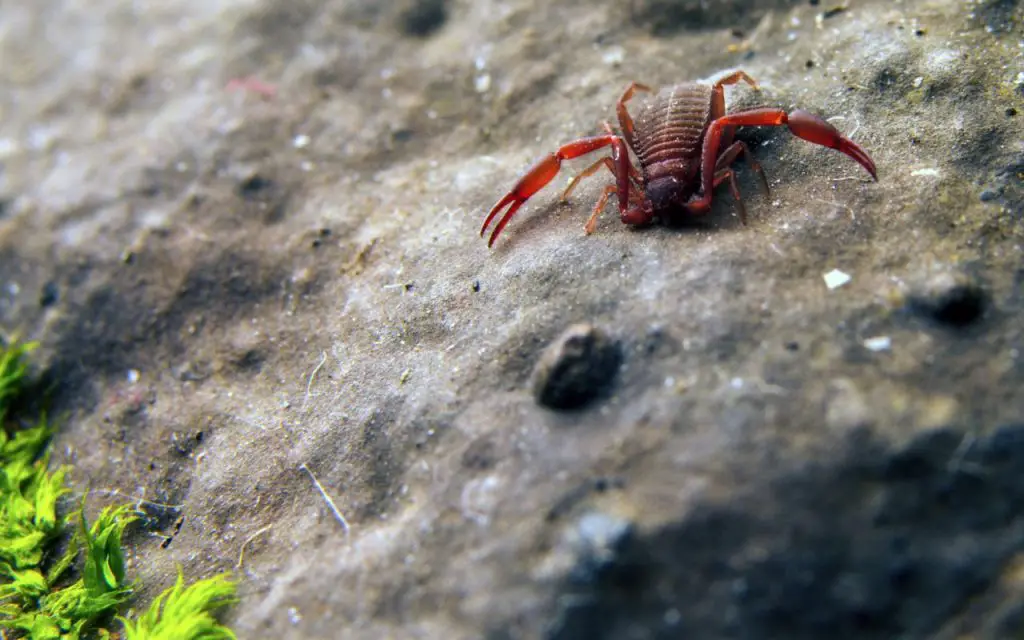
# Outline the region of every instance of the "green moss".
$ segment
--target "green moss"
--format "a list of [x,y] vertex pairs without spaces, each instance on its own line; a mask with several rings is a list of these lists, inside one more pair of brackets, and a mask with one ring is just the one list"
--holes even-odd
[[218,623],[212,614],[214,610],[237,602],[235,585],[226,574],[198,581],[188,587],[184,587],[184,579],[180,571],[176,584],[156,598],[149,610],[134,621],[122,619],[124,626],[124,639],[129,640],[168,640],[191,639],[214,640],[233,640],[237,637],[230,629]]
[[[0,348],[0,630],[15,631],[35,640],[75,640],[85,637],[109,638],[111,633],[102,627],[131,596],[132,588],[127,583],[122,537],[126,527],[137,519],[130,504],[105,508],[91,526],[86,519],[84,499],[78,511],[60,516],[58,502],[69,490],[65,483],[68,467],[48,471],[51,426],[43,416],[34,427],[8,432],[6,421],[8,409],[22,391],[27,368],[25,357],[36,345],[15,343]],[[235,584],[225,575],[199,581],[186,588],[180,571],[176,585],[161,594],[146,613],[134,621],[121,617],[124,638],[139,640],[217,640],[236,637],[229,629],[217,623],[211,612],[236,601]],[[68,538],[67,547],[59,558],[51,557],[59,538]],[[65,578],[82,555],[78,579],[72,582]],[[70,521],[77,519],[78,526],[71,530]]]
[[25,356],[37,347],[37,343],[20,343],[13,339],[9,345],[0,345],[0,424],[6,417],[6,413],[12,400],[21,392],[23,382],[27,367]]

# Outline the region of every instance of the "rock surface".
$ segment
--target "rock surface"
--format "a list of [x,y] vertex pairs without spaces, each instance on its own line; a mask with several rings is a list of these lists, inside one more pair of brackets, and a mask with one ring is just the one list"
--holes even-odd
[[[75,463],[74,483],[96,509],[105,501],[137,499],[149,518],[131,539],[133,571],[147,585],[141,601],[174,580],[176,563],[193,575],[238,568],[244,600],[230,615],[241,637],[318,638],[752,638],[999,637],[1021,632],[1024,478],[1024,266],[1024,80],[1019,43],[1024,7],[1018,0],[865,0],[854,3],[718,0],[550,1],[188,0],[143,4],[112,0],[37,0],[0,7],[0,326],[43,340],[38,383],[67,417],[54,461]],[[562,206],[557,188],[593,159],[579,159],[521,210],[491,251],[477,235],[485,213],[532,161],[572,138],[600,133],[628,81],[662,84],[712,77],[737,67],[753,75],[764,90],[729,89],[731,103],[801,107],[824,116],[872,154],[880,170],[875,184],[850,159],[771,129],[744,133],[768,175],[772,194],[764,198],[745,164],[738,169],[751,221],[741,226],[724,187],[710,215],[681,228],[627,229],[610,207],[592,236],[581,231],[607,176],[591,178]],[[579,321],[606,328],[621,341],[622,364],[608,393],[577,412],[553,412],[535,404],[529,376],[546,345]],[[304,470],[315,475],[351,527],[346,534]],[[851,280],[830,290],[822,276],[836,268]],[[964,314],[966,292],[981,308]]]

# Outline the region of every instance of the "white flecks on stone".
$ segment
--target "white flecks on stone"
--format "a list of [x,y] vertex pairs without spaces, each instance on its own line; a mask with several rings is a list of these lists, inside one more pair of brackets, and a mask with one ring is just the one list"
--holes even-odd
[[130,384],[134,384],[138,382],[141,375],[139,371],[135,369],[130,369],[127,373],[126,379]]
[[12,155],[20,150],[20,146],[14,139],[4,137],[6,138],[0,138],[0,158],[3,158]]
[[922,169],[917,169],[911,172],[911,175],[916,177],[923,176],[934,177],[938,177],[942,174],[938,168],[920,168]]
[[952,49],[937,49],[926,55],[924,59],[924,67],[931,75],[944,75],[952,73],[957,70],[962,55],[957,51]]
[[625,52],[623,48],[618,46],[614,46],[605,51],[602,56],[602,60],[606,65],[617,66],[624,62]]
[[491,516],[495,509],[500,498],[499,490],[502,484],[499,478],[493,474],[483,478],[475,479],[466,483],[460,496],[460,507],[463,517],[483,527],[489,525]]
[[838,288],[845,285],[851,281],[852,277],[848,274],[838,269],[833,269],[833,270],[823,275],[826,286],[831,290]]
[[310,142],[310,136],[303,134],[298,134],[293,139],[293,146],[298,149],[306,148]]
[[886,351],[890,349],[892,345],[891,337],[887,336],[878,336],[866,339],[862,343],[865,348],[871,351],[877,352],[882,351]]

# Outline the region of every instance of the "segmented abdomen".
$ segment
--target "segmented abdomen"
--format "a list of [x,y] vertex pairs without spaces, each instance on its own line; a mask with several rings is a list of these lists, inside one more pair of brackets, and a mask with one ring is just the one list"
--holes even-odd
[[634,149],[642,167],[646,168],[657,163],[695,158],[699,156],[701,140],[710,114],[711,102],[711,86],[698,84],[680,84],[660,91],[643,109],[635,120]]

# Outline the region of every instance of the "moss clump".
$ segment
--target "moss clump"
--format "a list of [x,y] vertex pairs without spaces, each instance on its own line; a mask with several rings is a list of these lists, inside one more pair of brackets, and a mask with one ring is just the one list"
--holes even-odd
[[[21,395],[27,366],[24,358],[36,345],[15,343],[0,347],[0,629],[20,633],[34,640],[75,640],[85,637],[110,638],[110,632],[102,627],[131,596],[132,588],[127,582],[122,539],[124,531],[137,517],[130,504],[105,508],[91,526],[86,520],[84,499],[79,510],[66,515],[58,515],[58,500],[70,491],[65,482],[69,469],[65,466],[51,473],[48,469],[51,426],[43,416],[33,427],[9,431],[6,417],[11,405]],[[211,611],[235,602],[235,584],[226,576],[217,576],[186,587],[180,571],[176,585],[160,594],[149,610],[134,621],[119,617],[124,627],[123,637],[132,640],[216,640],[236,638],[230,630],[216,622]],[[63,553],[55,560],[50,559],[57,542],[68,531],[73,520],[78,522]],[[78,580],[66,578],[82,552]]]
[[[27,632],[31,638],[39,640],[76,640],[95,627],[100,637],[107,633],[97,628],[99,623],[130,597],[131,589],[125,582],[124,557],[120,542],[123,531],[135,518],[130,505],[105,508],[91,528],[84,517],[84,510],[77,513],[80,525],[67,550],[46,574],[34,569],[18,575],[9,575],[11,582],[2,586],[5,604],[0,605],[0,626]],[[79,549],[84,549],[84,565],[79,579],[61,588],[61,579],[77,558]]]
[[11,403],[22,391],[22,385],[27,368],[26,355],[36,348],[36,343],[20,343],[13,341],[8,345],[0,344],[0,425],[5,420],[7,411]]
[[122,618],[125,640],[178,640],[183,638],[209,640],[235,640],[236,636],[230,629],[218,623],[212,614],[214,610],[237,602],[235,584],[225,574],[198,581],[185,588],[183,575],[179,572],[175,585],[158,596],[147,612],[133,621]]

